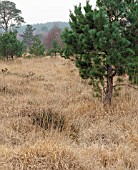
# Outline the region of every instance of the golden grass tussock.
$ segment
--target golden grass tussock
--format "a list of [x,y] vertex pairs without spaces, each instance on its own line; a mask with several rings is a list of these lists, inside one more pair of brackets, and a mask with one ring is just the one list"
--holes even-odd
[[24,59],[17,59],[13,61],[1,61],[0,64],[0,145],[0,170],[80,170],[138,170],[138,92],[134,89],[123,87],[119,96],[114,97],[112,106],[109,108],[104,108],[101,102],[98,98],[93,97],[91,86],[85,81],[80,78],[78,71],[72,62],[58,57],[55,58],[45,57],[44,58]]

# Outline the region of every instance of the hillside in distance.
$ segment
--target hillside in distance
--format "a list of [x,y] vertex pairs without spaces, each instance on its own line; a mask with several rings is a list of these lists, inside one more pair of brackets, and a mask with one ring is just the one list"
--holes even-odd
[[[51,29],[52,28],[55,26],[61,29],[62,30],[64,30],[66,28],[70,28],[70,26],[68,22],[57,21],[53,22],[41,23],[31,24],[33,28],[37,29],[35,30],[35,34],[44,34],[44,35],[48,33]],[[21,25],[21,27],[17,29],[19,35],[20,34],[21,34],[25,31],[26,27],[27,24],[23,24],[25,25]],[[4,30],[0,29],[0,33],[4,32],[2,31]]]
[[[58,21],[56,22],[52,22],[42,23],[32,24],[33,28],[36,28],[36,31],[37,33],[42,32],[49,32],[52,27],[56,26],[63,30],[64,28],[68,27],[69,28],[70,27],[68,22],[64,22]],[[19,33],[23,33],[25,31],[26,25],[22,25],[18,30]]]

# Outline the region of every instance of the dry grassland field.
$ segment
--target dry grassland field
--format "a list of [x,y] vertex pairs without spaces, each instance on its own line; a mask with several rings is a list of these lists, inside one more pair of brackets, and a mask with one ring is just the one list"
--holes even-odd
[[138,170],[138,92],[132,88],[123,88],[119,97],[114,98],[112,106],[109,108],[104,108],[100,100],[92,96],[92,87],[83,80],[80,77],[77,69],[71,61],[63,59],[59,57],[55,58],[45,57],[44,58],[24,59],[20,58],[13,61],[0,61],[0,170]]

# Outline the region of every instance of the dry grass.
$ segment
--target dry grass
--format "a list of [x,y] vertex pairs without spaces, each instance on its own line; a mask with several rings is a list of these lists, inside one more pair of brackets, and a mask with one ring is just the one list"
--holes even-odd
[[[85,170],[138,170],[138,113],[138,93],[133,89],[123,89],[120,96],[114,99],[112,107],[110,109],[104,108],[98,99],[92,97],[92,91],[90,86],[80,78],[77,70],[74,65],[70,61],[58,58],[52,58],[35,59],[19,59],[12,61],[4,62],[0,61],[0,146],[0,170]],[[9,69],[4,72],[1,70],[6,68]]]

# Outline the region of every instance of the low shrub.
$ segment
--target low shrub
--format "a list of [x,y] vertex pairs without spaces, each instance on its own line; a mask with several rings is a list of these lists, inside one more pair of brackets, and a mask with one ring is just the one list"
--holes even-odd
[[30,115],[33,122],[33,124],[38,125],[46,130],[49,129],[49,130],[52,129],[58,129],[58,131],[62,131],[64,128],[65,121],[64,116],[57,112],[55,112],[50,108],[46,109],[40,109],[32,114],[33,115]]

